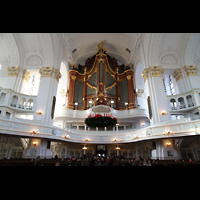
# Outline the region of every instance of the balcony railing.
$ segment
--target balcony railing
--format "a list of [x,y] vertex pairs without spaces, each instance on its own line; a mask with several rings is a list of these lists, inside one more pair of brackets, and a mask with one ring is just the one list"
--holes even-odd
[[1,87],[0,88],[0,106],[4,106],[8,107],[12,109],[14,108],[16,110],[35,111],[34,110],[36,103],[37,96],[23,94],[18,92],[16,92],[10,89],[5,89]]
[[198,88],[199,89],[194,89],[185,93],[174,95],[169,95],[167,96],[169,108],[170,111],[178,111],[185,110],[198,107],[199,105],[200,107],[200,89]]

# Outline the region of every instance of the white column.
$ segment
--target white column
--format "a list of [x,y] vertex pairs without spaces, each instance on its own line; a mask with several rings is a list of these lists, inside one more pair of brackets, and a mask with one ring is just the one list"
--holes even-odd
[[[52,67],[42,67],[42,69],[40,69],[41,78],[38,92],[37,101],[36,107],[34,115],[34,119],[39,120],[44,123],[52,125],[53,124],[53,120],[51,117],[52,106],[53,102],[53,98],[54,96],[56,97],[58,83],[58,79],[55,78],[55,72],[54,74],[55,69]],[[42,112],[42,116],[38,116],[35,112],[39,110],[43,111]]]
[[[169,120],[169,109],[166,94],[164,88],[163,79],[162,75],[164,71],[164,69],[160,66],[154,68],[154,66],[150,66],[149,72],[151,73],[147,74],[146,70],[145,72],[147,76],[148,74],[148,78],[147,78],[145,83],[146,85],[147,93],[150,97],[151,108],[152,112],[152,119],[150,119],[151,126],[158,123],[161,123],[162,121]],[[166,111],[167,113],[168,114],[163,116],[161,113],[162,111]]]

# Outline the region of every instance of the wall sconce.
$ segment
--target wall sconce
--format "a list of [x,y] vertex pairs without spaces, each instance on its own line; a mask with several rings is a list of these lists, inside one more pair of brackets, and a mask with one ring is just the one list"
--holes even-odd
[[133,136],[133,140],[139,139],[139,137],[137,136]]
[[33,145],[36,146],[37,142],[33,142]]
[[90,138],[86,138],[86,139],[84,140],[88,142],[92,140]]
[[78,104],[78,102],[76,102],[73,104],[77,106]]
[[30,131],[30,134],[38,135],[39,133],[40,132],[36,129],[34,129]]
[[36,111],[37,116],[38,115],[42,115],[42,111],[41,110],[37,110],[39,111]]
[[119,126],[119,124],[116,124],[116,126]]
[[115,103],[114,102],[114,100],[111,100],[111,104]]
[[146,123],[141,123],[141,127],[142,125],[144,128],[145,124]]
[[65,136],[61,136],[66,139],[70,139],[70,136],[68,135],[63,135]]
[[168,130],[164,130],[166,131],[162,133],[165,135],[173,134],[172,133],[172,131]]
[[171,143],[166,143],[167,147],[171,146]]
[[118,146],[116,146],[116,150],[120,150],[120,147]]
[[87,150],[87,147],[85,146],[81,148],[84,150]]
[[161,114],[163,115],[167,115],[167,112],[166,111],[162,111]]

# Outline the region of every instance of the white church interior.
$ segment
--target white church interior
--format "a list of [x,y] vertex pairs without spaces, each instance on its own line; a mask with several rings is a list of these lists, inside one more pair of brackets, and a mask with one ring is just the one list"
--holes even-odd
[[0,164],[4,162],[35,159],[39,156],[47,162],[53,158],[64,159],[75,158],[80,159],[85,155],[89,157],[96,156],[113,158],[117,156],[126,160],[137,158],[155,160],[159,163],[163,162],[191,161],[197,164],[200,158],[200,33],[0,33]]

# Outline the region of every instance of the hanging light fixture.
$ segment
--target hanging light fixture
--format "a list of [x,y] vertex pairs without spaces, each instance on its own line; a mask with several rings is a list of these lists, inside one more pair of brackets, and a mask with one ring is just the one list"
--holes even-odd
[[39,131],[36,129],[34,129],[30,131],[30,134],[37,135],[39,134]]

